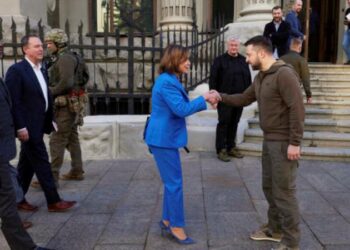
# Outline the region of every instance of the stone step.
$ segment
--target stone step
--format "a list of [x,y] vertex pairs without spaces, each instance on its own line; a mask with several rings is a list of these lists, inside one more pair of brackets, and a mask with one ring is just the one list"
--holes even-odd
[[[305,131],[309,131],[313,132],[322,131],[333,132],[342,133],[346,133],[350,132],[350,120],[343,120],[323,119],[305,119],[304,128]],[[256,116],[255,118],[251,118],[248,120],[249,124],[249,128],[260,128],[259,121],[259,120]]]
[[350,107],[350,101],[337,101],[319,100],[313,100],[313,102],[309,104],[305,104],[305,107],[307,108],[311,108],[328,109],[345,109]]
[[322,71],[315,73],[314,72],[310,74],[310,80],[315,80],[320,79],[318,80],[323,80],[330,79],[328,80],[334,79],[345,80],[350,78],[350,70],[346,70],[348,71],[330,72],[325,71],[327,72]]
[[[306,119],[319,119],[338,120],[350,120],[350,109],[330,109],[318,108],[314,108],[306,107],[305,109]],[[259,116],[259,111],[258,108],[255,112],[255,116]]]
[[[350,101],[350,89],[349,87],[349,92],[343,91],[339,93],[330,92],[324,91],[312,91],[312,99],[315,101],[319,100],[322,101]],[[302,91],[303,95],[305,100],[305,93],[306,92]]]
[[[337,147],[350,148],[350,133],[345,133],[323,132],[315,132],[305,131],[303,137],[302,146],[313,147]],[[244,142],[251,143],[255,143],[259,142],[260,143],[263,139],[263,132],[259,127],[254,129],[249,129],[245,130],[244,138]]]
[[339,86],[346,87],[350,86],[350,84],[347,78],[341,79],[325,79],[317,77],[315,77],[311,76],[310,79],[311,87],[318,85],[328,87],[335,86]]
[[311,86],[311,91],[314,92],[331,93],[350,93],[350,84],[349,86],[333,85],[326,86],[318,85],[313,85],[315,86]]
[[350,67],[349,65],[333,64],[315,64],[309,63],[309,70],[311,74],[324,73],[344,72],[350,72]]
[[[350,109],[332,109],[312,108],[306,108],[305,111],[307,120],[308,119],[320,119],[339,120],[350,120]],[[256,116],[258,116],[259,112],[260,111],[256,110]]]
[[[340,147],[336,148],[328,147],[324,147],[320,148],[316,147],[303,147],[301,148],[302,152],[302,156],[301,159],[313,159],[318,160],[341,161],[350,161],[350,149],[348,148],[344,148]],[[243,154],[248,155],[261,156],[262,148],[262,143],[245,143],[245,142],[238,145],[237,146]]]
[[306,108],[305,110],[307,119],[323,119],[342,120],[346,120],[346,119],[350,120],[350,109],[329,109],[311,108]]

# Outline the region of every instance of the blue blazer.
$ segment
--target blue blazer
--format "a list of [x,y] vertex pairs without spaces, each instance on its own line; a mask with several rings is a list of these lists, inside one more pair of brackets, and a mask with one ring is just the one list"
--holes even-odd
[[290,25],[291,30],[290,31],[290,37],[294,37],[303,39],[304,34],[301,31],[302,29],[300,21],[297,16],[297,13],[294,11],[290,11],[286,16],[285,21],[289,23]]
[[186,117],[192,114],[206,109],[206,104],[205,99],[201,96],[191,101],[190,101],[186,92],[182,85],[179,81],[175,74],[162,73],[157,79],[153,87],[152,94],[152,110],[149,122],[146,131],[145,140],[148,145],[166,148],[179,148],[187,145],[187,133],[185,117]]
[[11,110],[11,100],[6,86],[0,77],[0,163],[7,163],[16,156],[15,132],[12,115]]
[[[5,81],[10,93],[13,105],[14,122],[16,131],[19,129],[26,127],[29,133],[30,139],[42,139],[44,133],[49,134],[53,129],[52,120],[53,122],[53,113],[52,98],[49,90],[47,87],[48,93],[48,110],[44,111],[46,106],[44,96],[40,86],[40,84],[30,64],[25,60],[24,60],[11,66],[6,73]],[[43,71],[44,78],[48,83],[47,72]]]

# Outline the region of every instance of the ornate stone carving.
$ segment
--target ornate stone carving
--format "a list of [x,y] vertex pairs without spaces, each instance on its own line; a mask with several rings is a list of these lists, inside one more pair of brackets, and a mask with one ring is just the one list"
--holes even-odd
[[193,11],[193,1],[191,0],[162,0],[161,3],[161,19],[160,23],[161,27],[170,28],[184,28],[191,27],[193,23],[192,13]]
[[271,20],[271,9],[276,5],[280,4],[280,0],[245,0],[243,4],[243,7],[240,13],[241,17],[236,21],[241,22],[262,21],[267,21]]
[[56,0],[47,0],[47,8],[49,12],[54,12],[56,9]]

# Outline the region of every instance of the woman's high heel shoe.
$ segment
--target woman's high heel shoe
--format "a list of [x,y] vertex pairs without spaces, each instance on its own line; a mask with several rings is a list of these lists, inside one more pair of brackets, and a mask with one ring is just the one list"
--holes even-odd
[[171,228],[168,227],[169,230],[168,231],[172,237],[176,240],[177,243],[184,245],[195,244],[196,242],[196,241],[189,237],[186,237],[186,238],[182,240],[177,237],[172,231]]
[[161,235],[164,236],[170,232],[170,229],[163,221],[162,219],[160,222],[159,220],[159,226],[161,230]]

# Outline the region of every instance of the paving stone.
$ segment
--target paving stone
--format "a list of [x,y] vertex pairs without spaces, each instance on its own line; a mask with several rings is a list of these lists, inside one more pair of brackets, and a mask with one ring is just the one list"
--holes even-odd
[[234,188],[229,188],[231,189],[223,188],[204,188],[205,192],[204,196],[205,200],[206,212],[236,212],[243,211],[247,212],[254,211],[254,209],[251,201],[247,191],[244,187],[238,187]]
[[251,231],[256,229],[259,225],[258,221],[258,217],[256,213],[234,212],[217,212],[215,213],[207,213],[207,217],[209,244],[210,247],[216,246],[214,247],[224,246],[229,244],[231,245],[240,244],[249,240],[249,236]]
[[303,215],[303,218],[307,224],[316,236],[319,241],[324,245],[332,245],[341,244],[345,245],[346,244],[350,246],[350,223],[344,220],[344,218],[337,214],[335,215],[321,214],[323,215]]
[[33,238],[38,245],[46,245],[59,231],[72,216],[74,212],[74,208],[64,213],[50,213],[45,210],[41,209],[37,212],[32,215],[29,219],[33,224],[34,226],[28,229],[28,232]]
[[187,193],[184,197],[185,212],[185,216],[186,220],[199,221],[205,222],[205,209],[204,204],[203,195],[187,195]]
[[249,240],[249,242],[240,243],[234,244],[229,244],[225,246],[220,246],[218,247],[214,246],[209,248],[209,250],[252,250],[264,250],[271,249],[275,246],[277,246],[277,244],[276,243],[272,243],[265,241],[260,241],[260,242]]
[[199,161],[198,160],[196,161],[192,161],[184,162],[183,160],[182,165],[182,173],[183,177],[192,176],[201,176],[201,166]]
[[70,250],[93,249],[98,239],[106,225],[110,217],[109,215],[98,215],[76,215],[71,218],[61,229],[50,242],[47,247],[55,248],[57,250],[63,250],[68,249]]
[[115,210],[118,204],[122,199],[126,193],[127,185],[122,185],[114,186],[108,185],[110,186],[101,187],[94,189],[88,196],[81,204],[79,208],[79,213],[85,214],[104,213],[112,214]]
[[349,163],[330,163],[332,164],[327,164],[321,167],[324,169],[332,176],[337,179],[340,183],[347,187],[349,190],[350,192],[350,172]]
[[191,195],[203,195],[203,191],[202,180],[200,177],[201,176],[184,176],[183,179],[183,187],[184,193]]
[[267,222],[267,218],[268,204],[266,200],[252,200],[254,207],[257,212],[257,214],[259,218],[259,225],[265,224]]
[[349,204],[350,198],[350,193],[348,192],[344,193],[328,192],[323,192],[322,195],[345,219],[350,222],[350,208]]
[[126,190],[126,194],[124,199],[120,202],[120,206],[125,209],[126,208],[136,208],[142,206],[150,206],[156,204],[158,197],[160,185],[160,182],[156,181],[135,180],[135,181],[130,182],[128,189]]
[[[247,164],[249,165],[240,166],[239,169],[240,175],[243,181],[248,182],[256,182],[260,181],[261,182],[262,175],[260,174],[262,173],[261,166],[253,165],[251,165]],[[254,160],[253,162],[255,162]]]
[[[234,159],[228,163],[223,163],[216,158],[215,152],[192,152],[188,154],[181,152],[183,167],[184,196],[186,223],[186,232],[197,241],[197,244],[186,246],[179,245],[170,237],[161,237],[158,222],[161,218],[163,187],[152,158],[132,160],[92,161],[85,162],[86,178],[82,181],[61,181],[59,192],[63,198],[78,200],[77,206],[65,213],[47,213],[45,198],[41,190],[30,189],[26,197],[30,203],[41,206],[37,213],[20,213],[21,218],[32,221],[35,225],[28,230],[35,242],[41,246],[48,246],[60,250],[76,249],[87,250],[138,250],[142,249],[153,250],[173,249],[218,250],[270,249],[277,245],[269,242],[256,242],[249,239],[249,234],[261,224],[267,221],[266,214],[268,206],[261,188],[261,166],[260,157],[251,157],[247,156],[242,159]],[[350,168],[348,163],[336,162],[302,160],[298,171],[297,192],[302,217],[301,226],[301,250],[317,250],[326,249],[337,250],[350,249],[350,209],[348,205],[350,198]],[[2,234],[0,232],[0,250],[9,250]],[[70,166],[67,162],[63,167],[62,172],[69,171]]]
[[117,210],[107,224],[104,231],[99,239],[98,244],[126,244],[139,245],[145,243],[151,221],[151,213],[153,210],[152,208],[142,207],[130,209],[121,209]]
[[133,177],[134,180],[150,180],[159,179],[159,177],[158,170],[154,163],[155,162],[145,161],[147,162],[142,162]]
[[262,187],[261,181],[257,181],[253,182],[249,181],[244,183],[248,191],[249,195],[252,200],[261,200],[265,199],[265,196],[263,192]]
[[187,245],[181,245],[176,242],[169,234],[165,234],[162,238],[160,229],[157,223],[153,223],[150,229],[150,231],[147,239],[147,243],[145,249],[148,250],[162,249],[171,250],[184,250],[182,249],[191,250],[204,250],[208,249],[207,243],[206,232],[206,226],[204,222],[201,222],[188,220],[186,224],[186,232],[188,236],[196,240],[197,244]]
[[301,192],[297,192],[297,200],[298,198],[300,212],[303,214],[335,214],[337,213],[330,203],[327,202],[320,194],[315,191],[299,191]]
[[311,250],[322,250],[323,248],[323,247],[310,229],[302,220],[300,224],[301,238],[300,245],[300,249]]
[[299,173],[296,180],[297,191],[299,192],[311,190],[315,190],[313,186],[300,174],[300,171],[298,171]]
[[144,246],[142,245],[120,245],[115,244],[111,245],[96,245],[94,249],[95,250],[144,250]]
[[326,245],[324,249],[327,250],[349,250],[350,246],[348,245]]
[[201,164],[202,168],[202,170],[211,169],[215,169],[230,170],[234,168],[235,167],[233,162],[232,161],[228,162],[224,162],[220,160],[215,156],[215,158],[202,160]]
[[331,176],[327,173],[323,173],[313,172],[314,173],[309,173],[303,174],[303,176],[317,191],[332,192],[341,192],[348,191],[348,190],[344,185],[340,184],[338,180]]

